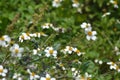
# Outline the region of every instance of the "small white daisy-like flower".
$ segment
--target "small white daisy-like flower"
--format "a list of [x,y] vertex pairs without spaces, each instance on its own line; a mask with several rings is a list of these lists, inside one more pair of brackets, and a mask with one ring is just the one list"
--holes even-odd
[[57,51],[52,48],[54,47],[48,47],[43,51],[47,53],[45,55],[48,57],[52,56],[51,55],[55,57],[56,59],[57,55]]
[[91,40],[96,40],[98,38],[96,36],[97,32],[95,31],[87,30],[84,32],[88,35],[86,36],[87,40],[93,39]]
[[61,6],[61,4],[62,0],[53,0],[52,5],[53,7],[57,7]]
[[74,50],[75,54],[76,52],[79,57],[82,53],[83,52],[79,52],[81,51],[76,48],[73,48],[73,52]]
[[39,52],[40,50],[38,47],[37,49],[33,49],[33,55],[34,55],[38,54],[38,50]]
[[24,48],[20,48],[18,44],[14,44],[10,49],[11,52],[11,56],[18,57],[20,58],[22,55],[23,50],[24,52]]
[[79,5],[79,0],[72,0],[73,4],[72,5],[73,7],[78,8],[80,4]]
[[114,50],[116,53],[116,55],[120,55],[120,52],[118,47],[116,45],[114,49]]
[[107,16],[111,14],[110,12],[107,12],[103,14],[102,17],[102,18]]
[[30,75],[30,80],[35,80],[40,78],[40,76],[36,74],[35,73],[30,71],[30,69],[27,69],[27,71]]
[[110,69],[112,69],[116,70],[117,66],[114,62],[107,62],[108,65],[110,65]]
[[48,74],[46,74],[46,77],[41,77],[40,80],[57,80],[54,78],[50,78],[52,77]]
[[31,38],[30,37],[30,33],[22,33],[21,37],[20,35],[19,37],[19,41],[22,42],[25,40],[30,40]]
[[0,75],[3,77],[5,77],[8,71],[6,68],[5,70],[1,64],[0,66]]
[[66,48],[64,50],[65,55],[67,53],[71,54],[72,53],[74,48],[70,46],[66,46]]
[[5,47],[7,47],[11,41],[11,38],[7,35],[3,35],[5,36],[0,37],[0,46]]
[[17,80],[15,79],[19,80],[22,80],[21,74],[17,73],[14,73],[13,78],[13,79]]
[[54,25],[50,23],[46,23],[41,26],[43,29],[48,29],[52,27]]
[[80,26],[81,26],[81,28],[85,29],[85,31],[91,30],[92,28],[90,23],[83,22]]
[[111,2],[114,6],[114,8],[119,8],[117,0],[110,0],[110,4]]

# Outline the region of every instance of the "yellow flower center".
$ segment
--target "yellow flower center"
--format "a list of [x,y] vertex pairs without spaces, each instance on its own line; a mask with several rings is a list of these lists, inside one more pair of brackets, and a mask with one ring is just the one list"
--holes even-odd
[[88,33],[89,36],[92,36],[92,32],[90,30]]
[[50,78],[46,78],[46,80],[50,80]]
[[22,34],[21,39],[24,39],[24,36]]
[[113,4],[117,5],[119,3],[116,1],[114,1]]
[[26,35],[29,36],[30,34],[31,33],[27,32]]
[[3,71],[3,69],[0,69],[0,73],[4,72]]
[[35,73],[33,71],[31,75],[34,76],[35,76]]
[[59,3],[61,1],[59,0],[55,0],[56,3]]
[[79,53],[80,53],[80,49],[79,51],[78,49],[74,52]]
[[20,51],[17,49],[15,49],[15,53],[18,53]]
[[75,0],[72,2],[77,3],[78,3],[78,0]]
[[45,35],[45,33],[44,32],[40,32],[41,35]]
[[49,53],[52,54],[53,54],[53,50],[49,50]]
[[0,40],[4,41],[5,40],[4,37],[1,37]]
[[113,67],[115,63],[113,62],[111,64]]
[[61,64],[59,65],[62,67],[65,65]]
[[69,50],[72,51],[72,47],[69,47]]

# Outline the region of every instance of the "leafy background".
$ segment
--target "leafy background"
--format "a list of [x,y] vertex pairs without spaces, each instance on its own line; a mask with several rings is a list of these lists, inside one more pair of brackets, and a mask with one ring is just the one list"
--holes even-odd
[[[66,45],[77,47],[81,49],[81,51],[87,52],[86,53],[86,54],[80,58],[77,56],[72,55],[73,57],[68,56],[60,60],[67,66],[71,66],[75,67],[83,72],[88,72],[92,74],[93,76],[92,80],[119,80],[120,78],[120,73],[113,71],[110,70],[108,65],[106,65],[106,62],[110,61],[114,61],[114,62],[118,61],[118,60],[120,56],[116,56],[114,51],[114,47],[116,46],[120,48],[120,23],[117,22],[117,20],[120,20],[120,9],[115,9],[112,4],[108,4],[110,0],[79,0],[80,4],[81,4],[85,5],[81,7],[82,11],[82,13],[77,12],[77,9],[72,7],[72,1],[68,0],[64,0],[61,4],[62,4],[60,7],[56,8],[52,7],[52,0],[1,0],[0,3],[0,36],[4,35],[5,34],[9,34],[13,40],[14,39],[18,44],[18,37],[19,37],[21,33],[26,32],[30,32],[30,33],[43,31],[49,35],[48,39],[45,43],[43,42],[47,39],[46,38],[40,39],[42,40],[36,39],[36,41],[41,47],[52,46],[50,45],[54,46],[57,50],[63,49]],[[82,22],[88,22],[92,24],[93,30],[97,30],[97,40],[95,41],[88,41],[85,36],[83,29],[80,28],[80,24],[84,23]],[[52,23],[53,25],[58,27],[62,27],[66,29],[65,33],[57,33],[51,30],[42,30],[40,26],[45,23]],[[39,69],[41,72],[43,68],[41,65],[43,65],[48,66],[49,63],[51,63],[49,66],[51,66],[55,64],[54,59],[50,59],[51,61],[50,60],[46,58],[42,58],[42,61],[40,63],[39,61],[41,58],[38,57],[38,61],[34,62],[40,65]],[[0,58],[0,63],[9,51],[5,52],[7,51],[1,47]],[[19,43],[23,46],[27,46],[32,49],[35,47],[35,43],[29,42],[29,41],[25,43]],[[79,59],[78,60],[82,61],[82,65],[80,67],[79,65],[74,63],[75,64],[67,65],[75,59]],[[102,65],[98,65],[94,63],[95,58],[102,60],[103,64]],[[21,59],[21,62],[20,72],[22,72],[22,68],[26,66],[27,62],[24,63],[24,59]],[[26,58],[26,56],[33,60],[37,57],[35,56],[29,55],[27,52],[25,55]],[[111,12],[111,15],[108,16],[103,18],[101,16],[106,12]],[[5,66],[10,68],[12,69],[15,65],[11,64]],[[62,71],[58,71],[58,75],[62,73],[63,75]],[[68,76],[70,76],[70,72],[68,72]],[[118,0],[118,7],[120,1]],[[30,64],[35,63],[31,61]],[[9,61],[12,58],[8,58]],[[19,62],[17,66],[19,66],[20,64]],[[11,75],[13,74],[11,71]],[[28,62],[29,64],[29,59]],[[25,75],[24,71],[23,72]]]

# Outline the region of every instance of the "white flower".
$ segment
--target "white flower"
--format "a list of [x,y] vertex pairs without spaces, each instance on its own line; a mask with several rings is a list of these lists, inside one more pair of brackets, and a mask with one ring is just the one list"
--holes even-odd
[[73,52],[74,50],[75,54],[76,52],[79,57],[82,53],[83,52],[79,52],[81,51],[76,48],[73,48]]
[[18,44],[14,44],[10,49],[11,52],[11,56],[18,57],[20,58],[22,55],[23,50],[24,52],[24,48],[20,48]]
[[33,49],[33,55],[39,54],[38,53],[38,51],[40,51],[39,47],[38,49]]
[[78,0],[72,0],[73,4],[72,5],[73,7],[78,8],[80,4],[79,4]]
[[81,28],[85,29],[85,31],[91,30],[92,28],[90,23],[83,22],[80,26],[81,26]]
[[120,52],[118,47],[116,45],[114,50],[116,53],[116,55],[120,55]]
[[75,68],[71,68],[71,71],[75,71],[77,69]]
[[99,62],[100,66],[103,62],[101,59]]
[[52,5],[53,7],[57,7],[61,6],[61,4],[62,0],[53,0]]
[[114,6],[114,8],[119,8],[118,3],[116,0],[110,0],[110,4],[111,2]]
[[5,70],[1,64],[0,67],[0,75],[4,77],[7,75],[5,74],[9,71],[6,69]]
[[31,72],[28,68],[27,71],[30,75],[30,80],[35,80],[40,78],[41,77],[33,72]]
[[44,51],[47,53],[45,55],[48,57],[52,56],[51,55],[55,57],[56,59],[57,55],[57,51],[52,48],[54,47],[47,47]]
[[0,46],[5,47],[7,47],[11,41],[11,38],[7,35],[3,35],[5,36],[0,37]]
[[98,33],[95,31],[87,30],[84,32],[88,35],[86,36],[87,40],[93,39],[91,40],[96,40],[97,38],[95,35]]
[[108,65],[110,65],[110,69],[112,69],[116,70],[117,66],[114,62],[107,62]]
[[105,17],[111,14],[110,12],[107,12],[103,14],[102,17]]
[[13,79],[17,80],[15,79],[19,80],[22,80],[21,74],[15,73],[14,72]]
[[24,41],[22,40],[30,40],[31,38],[30,39],[30,34],[28,33],[22,33],[21,37],[20,35],[19,37],[19,41],[22,42]]
[[66,46],[66,48],[64,50],[65,55],[67,53],[71,54],[73,51],[73,47],[69,46]]
[[48,29],[54,25],[50,23],[46,23],[40,27],[44,28],[42,29]]
[[40,80],[57,80],[54,78],[50,78],[52,77],[48,74],[46,74],[46,77],[41,77]]

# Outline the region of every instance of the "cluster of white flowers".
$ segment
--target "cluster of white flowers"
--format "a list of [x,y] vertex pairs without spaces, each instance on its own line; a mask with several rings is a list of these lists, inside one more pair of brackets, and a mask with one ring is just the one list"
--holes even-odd
[[37,32],[35,33],[21,33],[23,34],[19,36],[19,41],[22,42],[25,40],[29,40],[33,37],[37,37],[40,38],[42,36],[47,36],[45,33],[41,32]]
[[52,57],[57,58],[57,51],[52,48],[54,47],[46,47],[45,51],[44,49],[45,55],[47,57],[54,56]]
[[53,7],[57,7],[61,6],[61,2],[64,0],[53,0],[52,5]]
[[110,3],[114,5],[114,8],[119,8],[117,0],[110,0]]
[[111,14],[110,12],[107,12],[103,14],[102,17],[103,18]]
[[116,71],[120,72],[120,68],[119,67],[116,63],[112,62],[107,62],[108,65],[110,65],[110,69],[116,70]]
[[5,47],[9,46],[10,42],[11,42],[11,38],[7,35],[2,35],[4,36],[0,37],[0,46]]
[[8,71],[6,68],[5,70],[1,64],[0,66],[0,76],[3,77],[2,80],[7,80],[5,78]]
[[46,23],[41,26],[43,30],[44,29],[50,29],[50,28],[57,32],[59,32],[64,33],[65,31],[65,29],[60,27],[54,27],[53,24],[49,23]]
[[85,32],[87,40],[91,40],[89,39],[95,40],[98,38],[96,36],[97,32],[96,31],[92,31],[92,28],[90,23],[83,22],[80,26],[81,26],[81,28],[85,29]]
[[103,61],[101,60],[95,59],[95,63],[97,63],[101,65],[102,63],[103,65]]
[[82,52],[78,49],[76,47],[66,46],[66,48],[60,51],[63,52],[65,55],[66,53],[70,54],[75,53],[79,56],[82,54],[84,54],[84,52]]
[[86,72],[84,76],[81,75],[79,70],[76,70],[76,68],[71,68],[72,74],[75,79],[76,80],[90,80],[92,76],[93,75],[90,75]]
[[23,50],[24,52],[24,48],[20,48],[18,44],[14,44],[11,48],[10,46],[11,56],[15,57],[19,57],[19,59],[22,55]]
[[75,79],[76,76],[82,76],[78,74],[80,74],[80,71],[79,70],[75,70],[77,69],[73,67],[72,69],[71,67],[72,75]]

